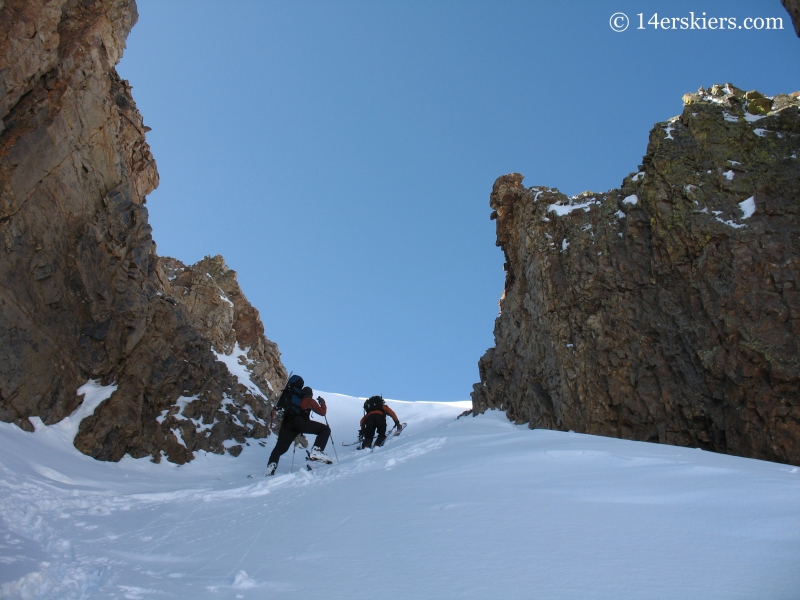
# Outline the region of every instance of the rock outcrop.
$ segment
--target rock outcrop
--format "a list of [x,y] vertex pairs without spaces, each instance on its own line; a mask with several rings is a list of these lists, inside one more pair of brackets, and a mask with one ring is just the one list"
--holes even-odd
[[277,345],[266,338],[258,311],[248,302],[238,283],[235,271],[229,269],[220,255],[206,258],[188,267],[176,259],[165,257],[158,258],[160,282],[168,300],[173,300],[183,306],[194,328],[210,341],[215,352],[220,356],[239,355],[248,366],[246,376],[261,390],[266,390],[270,397],[275,397],[276,385],[282,386],[288,376],[281,362]]
[[73,412],[81,402],[76,390],[89,379],[117,384],[117,391],[82,422],[74,444],[82,451],[102,460],[118,460],[124,455],[162,457],[180,463],[191,459],[195,450],[238,453],[248,437],[265,437],[269,402],[286,376],[276,346],[265,339],[258,314],[243,296],[233,274],[218,256],[188,268],[174,260],[157,258],[144,198],[158,185],[158,172],[145,138],[146,128],[131,96],[131,87],[114,71],[137,15],[133,0],[8,0],[0,3],[0,119],[0,417],[32,431],[31,416],[51,425]]
[[506,282],[495,330],[495,345],[479,361],[480,379],[472,394],[474,412],[503,408],[512,421],[542,427],[688,446],[800,465],[800,117],[799,93],[766,98],[757,92],[743,92],[728,84],[685,95],[682,115],[653,127],[643,164],[616,189],[601,194],[586,192],[570,198],[548,187],[524,188],[519,173],[498,178],[489,199],[497,225],[497,242],[506,255]]
[[800,0],[781,0],[783,5],[789,14],[791,18],[793,24],[798,37],[800,37]]

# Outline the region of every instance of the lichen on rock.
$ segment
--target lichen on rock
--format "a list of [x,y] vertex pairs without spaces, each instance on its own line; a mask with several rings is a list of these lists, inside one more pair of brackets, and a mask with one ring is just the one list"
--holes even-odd
[[505,253],[506,282],[495,330],[495,345],[479,361],[480,380],[472,394],[474,412],[500,408],[516,423],[702,448],[800,465],[800,158],[800,104],[797,93],[769,97],[725,84],[685,95],[683,114],[653,127],[643,164],[616,189],[602,193],[586,193],[570,198],[548,187],[523,187],[521,174],[504,175],[496,181],[489,201],[497,224],[497,243]]

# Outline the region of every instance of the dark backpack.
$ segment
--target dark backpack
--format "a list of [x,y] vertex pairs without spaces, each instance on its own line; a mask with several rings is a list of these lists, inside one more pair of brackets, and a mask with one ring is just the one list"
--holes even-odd
[[365,401],[364,406],[364,410],[366,414],[373,411],[379,410],[383,413],[384,401],[381,396],[373,396]]
[[299,375],[293,375],[287,382],[275,407],[283,411],[284,416],[293,416],[298,415],[302,412],[300,406],[302,399],[302,390],[304,386],[304,380]]

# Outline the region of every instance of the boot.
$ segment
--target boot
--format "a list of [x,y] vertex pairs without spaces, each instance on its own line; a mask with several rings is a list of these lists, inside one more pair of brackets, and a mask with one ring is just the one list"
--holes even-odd
[[265,473],[265,476],[270,476],[274,475],[275,472],[277,467],[277,463],[269,463]]
[[332,460],[319,448],[315,446],[308,454],[308,460],[312,461],[316,461],[323,462],[328,464],[332,464]]

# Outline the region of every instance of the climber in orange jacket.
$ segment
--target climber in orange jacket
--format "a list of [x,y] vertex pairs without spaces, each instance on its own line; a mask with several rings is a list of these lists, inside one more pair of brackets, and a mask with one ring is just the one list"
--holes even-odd
[[371,448],[374,435],[377,429],[378,436],[375,443],[376,446],[382,446],[386,438],[386,417],[388,416],[392,418],[399,432],[403,427],[394,411],[386,404],[381,396],[373,396],[364,402],[364,409],[365,413],[360,422],[360,436],[362,439],[361,449]]

